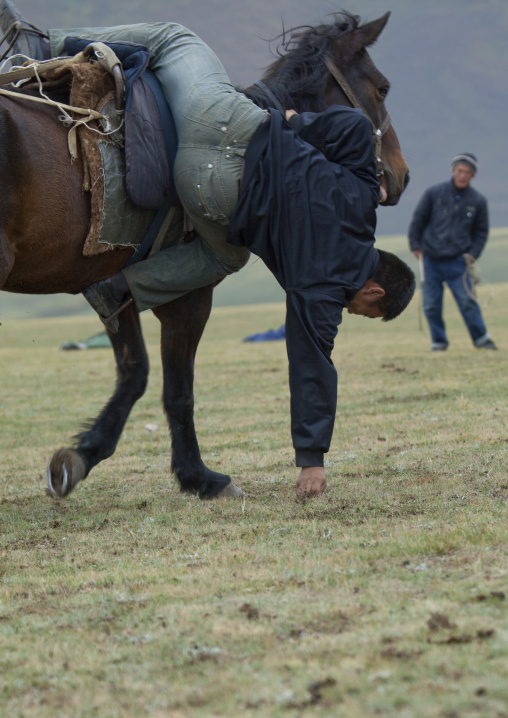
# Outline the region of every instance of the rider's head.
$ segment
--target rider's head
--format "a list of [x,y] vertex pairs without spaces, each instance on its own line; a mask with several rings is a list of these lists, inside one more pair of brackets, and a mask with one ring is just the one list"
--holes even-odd
[[355,295],[347,307],[348,313],[361,315],[371,318],[382,318],[385,322],[396,318],[408,305],[414,294],[415,288],[415,275],[405,262],[393,254],[382,250],[378,250],[380,260],[379,265],[375,273]]

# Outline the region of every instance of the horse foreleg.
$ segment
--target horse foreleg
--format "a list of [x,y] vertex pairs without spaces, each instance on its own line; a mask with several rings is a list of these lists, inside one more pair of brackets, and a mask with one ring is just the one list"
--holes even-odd
[[196,351],[211,310],[213,288],[209,286],[194,291],[174,301],[153,310],[161,323],[161,349],[163,372],[163,403],[170,427],[172,442],[172,470],[179,482],[181,491],[195,493],[202,499],[243,496],[243,492],[231,482],[230,476],[210,470],[202,461],[194,424],[194,363]]
[[114,334],[109,334],[115,355],[117,370],[116,388],[111,398],[97,418],[84,431],[77,435],[78,445],[74,448],[63,448],[55,452],[48,467],[47,480],[50,492],[56,496],[65,496],[71,492],[80,481],[87,477],[93,467],[113,454],[133,405],[143,394],[146,388],[148,378],[149,364],[137,310],[131,305],[119,315],[119,331]]

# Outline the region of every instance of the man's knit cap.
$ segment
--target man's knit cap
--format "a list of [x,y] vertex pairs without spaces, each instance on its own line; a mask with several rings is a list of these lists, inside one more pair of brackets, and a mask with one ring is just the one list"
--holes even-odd
[[469,165],[472,169],[474,174],[476,174],[478,167],[478,163],[477,159],[475,155],[471,153],[462,153],[453,158],[451,165],[452,169],[459,163],[463,163]]

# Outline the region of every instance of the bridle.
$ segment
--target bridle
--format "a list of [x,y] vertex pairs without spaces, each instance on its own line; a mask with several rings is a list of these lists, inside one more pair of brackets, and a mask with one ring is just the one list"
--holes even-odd
[[[381,158],[382,142],[383,137],[391,126],[391,118],[387,111],[383,121],[378,128],[354,92],[342,73],[330,57],[328,55],[324,60],[326,67],[353,108],[361,109],[371,123],[373,130],[373,136],[374,150],[377,170],[376,173],[379,178],[384,174],[384,165]],[[263,81],[259,80],[253,84],[261,89],[272,106],[285,116],[285,109],[267,85]]]
[[373,139],[375,156],[378,178],[384,174],[384,166],[381,159],[382,141],[383,137],[391,126],[391,118],[387,111],[383,121],[379,127],[373,122],[372,118],[360,101],[354,92],[342,73],[330,57],[326,56],[324,61],[327,68],[339,87],[351,104],[353,108],[361,109],[366,116],[370,120],[373,130]]

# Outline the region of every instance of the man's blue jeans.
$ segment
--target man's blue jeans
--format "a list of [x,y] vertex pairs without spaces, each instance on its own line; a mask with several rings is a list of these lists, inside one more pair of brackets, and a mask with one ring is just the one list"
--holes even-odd
[[461,255],[453,259],[439,260],[424,256],[424,265],[425,279],[423,287],[423,306],[430,330],[433,348],[444,349],[448,346],[448,342],[443,315],[443,297],[444,283],[447,284],[455,299],[475,346],[480,346],[489,339],[478,302],[473,297],[474,293],[471,281],[464,257]]

